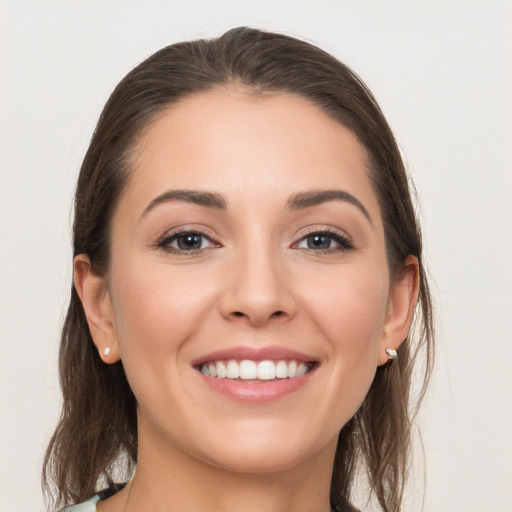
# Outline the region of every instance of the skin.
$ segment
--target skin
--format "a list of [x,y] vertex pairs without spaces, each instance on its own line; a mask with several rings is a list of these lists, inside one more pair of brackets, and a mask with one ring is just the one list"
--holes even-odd
[[[384,348],[397,348],[408,332],[418,292],[417,260],[408,256],[403,273],[391,283],[386,259],[384,233],[379,206],[367,173],[365,152],[353,133],[302,98],[287,94],[256,95],[232,88],[197,94],[171,106],[151,125],[138,143],[131,178],[122,194],[112,222],[112,256],[107,276],[96,276],[85,254],[75,259],[75,284],[82,300],[96,347],[107,365],[121,359],[138,402],[139,458],[136,476],[128,488],[98,505],[99,512],[148,510],[159,511],[328,511],[332,464],[339,430],[356,412],[371,385],[377,366],[389,360]],[[317,366],[301,389],[278,400],[248,403],[233,400],[211,389],[191,362],[210,352],[239,345],[252,347],[279,346],[303,352],[315,358]],[[369,217],[350,201],[333,200],[295,211],[285,206],[292,193],[333,189],[347,191],[363,205]],[[158,196],[176,188],[222,193],[227,207],[221,210],[181,201],[162,201],[146,210]],[[165,235],[188,227],[206,233],[200,251],[176,254],[159,245]],[[329,252],[308,247],[308,236],[328,229],[351,240],[350,250],[331,238]]]

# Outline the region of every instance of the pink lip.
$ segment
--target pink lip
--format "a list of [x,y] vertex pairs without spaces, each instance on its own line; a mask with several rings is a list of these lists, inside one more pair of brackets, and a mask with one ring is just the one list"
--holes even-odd
[[[285,397],[304,387],[316,373],[318,364],[308,373],[300,377],[265,381],[238,380],[205,376],[199,370],[196,375],[207,385],[216,392],[234,401],[255,404],[275,401]],[[309,355],[282,347],[274,346],[256,348],[245,346],[238,346],[209,353],[193,361],[192,365],[198,370],[203,363],[222,360],[238,360],[249,359],[254,361],[269,360],[296,360],[300,362],[314,362],[319,363],[317,359]]]
[[278,360],[294,359],[300,362],[315,362],[316,358],[306,354],[292,350],[283,347],[275,346],[260,347],[258,348],[246,346],[238,346],[209,353],[192,361],[192,366],[198,366],[207,362],[232,359],[237,360],[249,359],[254,361],[271,360],[277,361]]
[[232,400],[239,402],[255,404],[276,401],[285,397],[297,391],[306,385],[316,372],[315,368],[303,376],[295,378],[281,379],[273,381],[262,381],[258,382],[228,379],[223,379],[205,376],[199,372],[196,373],[209,387],[218,393]]

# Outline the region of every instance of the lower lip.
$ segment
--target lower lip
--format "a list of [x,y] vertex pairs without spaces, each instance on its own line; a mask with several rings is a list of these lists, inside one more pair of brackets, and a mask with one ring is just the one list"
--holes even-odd
[[300,377],[283,379],[268,381],[249,381],[220,378],[206,376],[199,372],[197,373],[209,387],[218,393],[236,401],[248,403],[259,403],[275,401],[279,400],[303,388],[311,378],[317,368]]

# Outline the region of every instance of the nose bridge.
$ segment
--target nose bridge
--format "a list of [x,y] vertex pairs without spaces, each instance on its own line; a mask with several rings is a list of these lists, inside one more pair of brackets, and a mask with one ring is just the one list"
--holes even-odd
[[224,288],[222,300],[222,308],[224,316],[234,319],[242,317],[253,326],[260,326],[271,320],[289,318],[294,314],[294,302],[287,277],[285,256],[272,241],[271,237],[260,234],[252,237],[233,249],[233,253],[229,261],[229,277]]

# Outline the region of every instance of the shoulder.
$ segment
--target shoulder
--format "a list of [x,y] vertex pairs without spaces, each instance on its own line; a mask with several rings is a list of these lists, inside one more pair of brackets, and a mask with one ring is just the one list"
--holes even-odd
[[100,494],[96,494],[95,496],[86,501],[79,504],[69,506],[61,510],[61,512],[96,512],[96,505],[100,498]]

